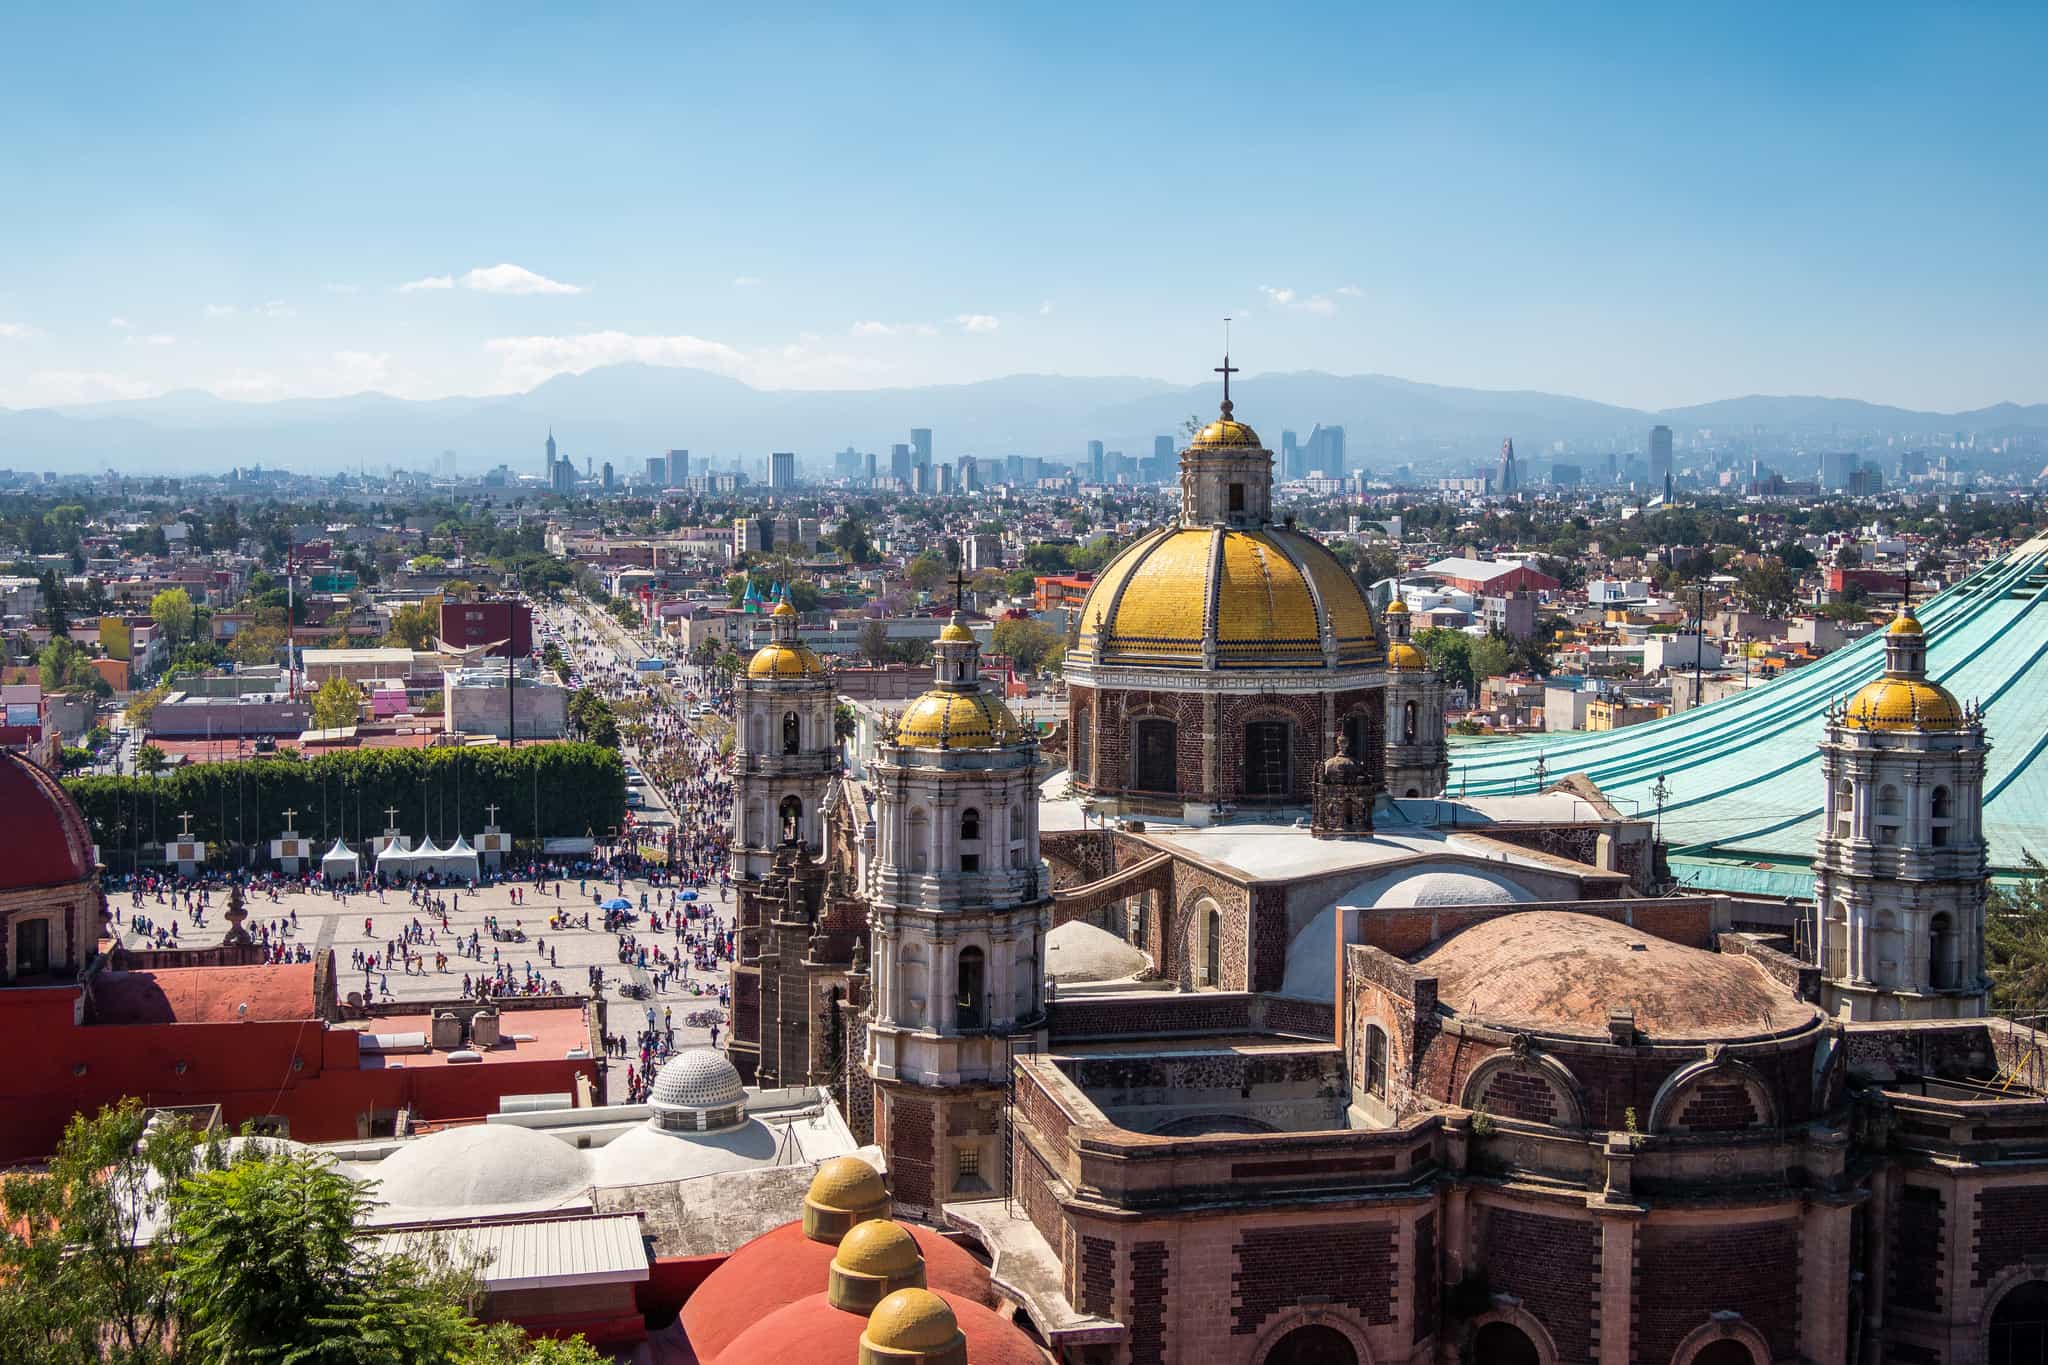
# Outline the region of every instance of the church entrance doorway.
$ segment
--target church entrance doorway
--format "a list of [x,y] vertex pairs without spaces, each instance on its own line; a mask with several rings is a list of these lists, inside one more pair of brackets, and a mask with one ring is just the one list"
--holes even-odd
[[1740,1340],[1724,1339],[1705,1346],[1692,1357],[1692,1365],[1757,1365],[1749,1347]]
[[1245,728],[1244,761],[1245,794],[1250,797],[1283,798],[1292,795],[1291,726],[1285,721],[1260,721],[1249,723]]
[[1309,1324],[1297,1328],[1283,1336],[1265,1356],[1264,1365],[1358,1365],[1357,1351],[1343,1333],[1332,1327],[1320,1324]]
[[1991,1365],[2048,1365],[2048,1281],[2034,1280],[2017,1285],[2001,1299],[1991,1318],[1988,1359]]
[[1136,722],[1134,729],[1135,787],[1141,791],[1176,792],[1180,789],[1177,757],[1177,726],[1173,721],[1157,718],[1145,718]]
[[1541,1357],[1536,1345],[1527,1334],[1510,1322],[1495,1321],[1483,1325],[1474,1338],[1471,1359],[1478,1365],[1540,1365]]

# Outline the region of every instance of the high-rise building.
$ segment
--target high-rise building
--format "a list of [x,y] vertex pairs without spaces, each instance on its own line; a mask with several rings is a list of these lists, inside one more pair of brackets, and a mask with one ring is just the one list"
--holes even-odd
[[1668,426],[1659,424],[1651,429],[1649,440],[1649,478],[1653,488],[1664,489],[1667,485],[1673,468],[1672,451],[1672,432]]
[[1294,480],[1302,478],[1305,472],[1297,433],[1291,430],[1283,430],[1281,437],[1280,466],[1282,480]]
[[908,486],[912,480],[912,461],[911,448],[908,444],[898,443],[891,446],[890,477]]
[[958,487],[965,492],[976,492],[982,488],[979,463],[974,455],[965,455],[957,462],[958,478]]
[[1322,474],[1333,478],[1342,477],[1345,471],[1345,434],[1342,426],[1325,426],[1318,424],[1312,431],[1306,446],[1303,475]]
[[667,454],[667,486],[680,488],[686,485],[690,475],[690,452],[686,449],[671,449]]
[[841,479],[856,479],[860,477],[861,467],[861,453],[854,447],[850,446],[836,453],[834,460],[834,477]]
[[1849,488],[1853,474],[1858,465],[1858,457],[1852,452],[1824,452],[1820,458],[1820,481],[1823,488],[1829,491],[1845,491]]
[[733,551],[735,558],[748,554],[766,553],[773,548],[774,533],[772,520],[760,517],[743,517],[735,520],[733,530]]
[[914,463],[911,472],[911,485],[913,493],[928,494],[935,491],[933,487],[932,468],[929,464]]
[[1513,496],[1521,491],[1520,483],[1515,454],[1511,438],[1505,438],[1502,443],[1496,482],[1496,492],[1503,496]]
[[607,492],[613,491],[615,487],[614,466],[608,461],[601,466],[601,480],[602,488]]
[[910,434],[913,453],[913,464],[929,466],[933,463],[933,450],[932,431],[928,428],[912,428]]
[[1085,476],[1090,483],[1102,483],[1104,476],[1104,443],[1099,440],[1089,440],[1086,447],[1087,452]]
[[1173,439],[1170,435],[1158,435],[1154,437],[1153,452],[1150,465],[1144,472],[1144,482],[1155,484],[1168,481],[1175,470],[1176,456]]
[[773,452],[770,457],[769,482],[770,489],[783,490],[793,489],[796,485],[796,458],[793,452]]
[[550,485],[552,492],[566,496],[574,493],[576,479],[573,463],[566,459],[558,459],[552,463],[550,473]]
[[863,454],[860,476],[870,485],[874,484],[877,478],[878,470],[878,459],[875,452],[870,451]]
[[557,461],[557,445],[550,427],[545,446],[546,472],[551,484],[554,480],[554,467]]
[[657,488],[663,487],[668,484],[667,474],[668,462],[665,456],[653,456],[646,459],[646,477],[649,484]]

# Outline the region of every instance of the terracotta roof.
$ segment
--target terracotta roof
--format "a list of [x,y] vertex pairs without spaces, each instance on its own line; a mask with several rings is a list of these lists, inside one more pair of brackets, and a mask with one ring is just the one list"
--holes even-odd
[[89,879],[95,875],[90,834],[78,808],[52,775],[25,757],[11,751],[0,751],[0,828],[0,892],[67,884]]
[[[680,1319],[700,1362],[716,1360],[731,1342],[776,1311],[805,1298],[823,1295],[836,1246],[806,1237],[801,1222],[786,1223],[742,1245],[690,1295]],[[924,1259],[927,1286],[950,1296],[982,1305],[993,1301],[988,1270],[963,1248],[929,1228],[906,1224]],[[807,1353],[803,1359],[854,1359],[854,1346],[841,1355]],[[860,1323],[857,1319],[847,1340],[857,1344]],[[768,1356],[743,1355],[734,1360],[774,1359]]]
[[1441,940],[1412,959],[1419,971],[1437,976],[1439,1005],[1453,1016],[1509,1028],[1604,1039],[1610,1008],[1632,1007],[1637,1028],[1654,1041],[1740,1037],[1783,1032],[1812,1022],[1817,1012],[1748,959],[1686,947],[1600,917],[1564,911],[1527,911],[1491,917]]
[[[816,1292],[758,1319],[713,1359],[692,1336],[699,1360],[715,1360],[715,1365],[801,1365],[805,1362],[852,1361],[860,1357],[860,1335],[868,1324],[868,1316],[832,1308],[823,1292]],[[957,1326],[966,1339],[967,1359],[974,1365],[1047,1365],[1051,1360],[1021,1328],[973,1300],[939,1289],[937,1294],[953,1310]],[[703,1292],[701,1285],[692,1301]]]
[[103,973],[94,984],[91,1023],[103,1025],[296,1021],[317,1018],[314,964],[201,967]]

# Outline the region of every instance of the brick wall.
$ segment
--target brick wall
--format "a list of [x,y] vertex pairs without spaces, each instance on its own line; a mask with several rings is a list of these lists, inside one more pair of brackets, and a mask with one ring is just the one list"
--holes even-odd
[[1163,1365],[1165,1358],[1165,1323],[1168,1304],[1167,1286],[1168,1250],[1163,1242],[1149,1241],[1134,1244],[1131,1255],[1131,1308],[1129,1314],[1129,1359],[1132,1365]]
[[1078,1305],[1082,1312],[1103,1317],[1113,1316],[1116,1275],[1116,1248],[1113,1242],[1104,1238],[1084,1236],[1080,1238],[1082,1252],[1081,1289]]
[[1758,1124],[1759,1117],[1748,1087],[1739,1081],[1708,1079],[1694,1084],[1678,1116],[1677,1127],[1691,1131],[1734,1131]]
[[882,1097],[884,1109],[884,1141],[887,1152],[892,1194],[897,1202],[919,1209],[932,1209],[934,1196],[934,1112],[930,1101],[910,1096],[899,1090],[884,1090]]
[[[1549,1331],[1563,1361],[1583,1361],[1591,1358],[1591,1327],[1598,1297],[1597,1228],[1591,1220],[1560,1218],[1504,1208],[1489,1208],[1485,1215],[1485,1267],[1491,1289],[1522,1299],[1525,1308]],[[1668,1352],[1651,1358],[1668,1359]]]
[[1736,1310],[1765,1337],[1776,1360],[1795,1356],[1798,1348],[1800,1269],[1797,1225],[1789,1220],[1712,1228],[1657,1226],[1654,1221],[1643,1229],[1639,1242],[1634,1311],[1638,1360],[1668,1361],[1682,1339],[1719,1311]]
[[[1070,692],[1069,717],[1085,709],[1093,711],[1095,790],[1106,792],[1124,791],[1133,776],[1130,739],[1139,718],[1159,718],[1174,721],[1181,796],[1232,801],[1244,796],[1244,727],[1257,721],[1286,720],[1292,726],[1288,801],[1307,803],[1314,769],[1329,756],[1324,731],[1324,694],[1315,693],[1271,693],[1221,696],[1218,700],[1215,791],[1204,790],[1205,698],[1200,694],[1117,689],[1092,690],[1083,688]],[[1384,703],[1379,689],[1356,689],[1336,694],[1333,707],[1339,720],[1355,711],[1366,716],[1373,735],[1382,733]],[[1367,766],[1376,785],[1383,773],[1384,747],[1377,743],[1359,757]]]
[[1420,1344],[1437,1330],[1439,1299],[1437,1284],[1437,1256],[1435,1240],[1435,1213],[1427,1213],[1418,1220],[1413,1231],[1413,1266],[1411,1276],[1414,1303],[1413,1342]]
[[1253,997],[1237,992],[1200,992],[1173,994],[1164,993],[1138,998],[1056,1000],[1049,1008],[1049,1033],[1055,1041],[1089,1038],[1195,1032],[1235,1033],[1249,1031]]
[[1942,1312],[1941,1271],[1946,1259],[1944,1197],[1940,1187],[1907,1184],[1901,1187],[1895,1207],[1895,1225],[1888,1300],[1891,1306],[1937,1313]]
[[1013,1143],[1015,1166],[1012,1189],[1037,1231],[1058,1254],[1063,1247],[1064,1222],[1059,1205],[1053,1193],[1054,1173],[1027,1143]]
[[1493,1072],[1484,1083],[1482,1091],[1476,1098],[1475,1106],[1497,1116],[1543,1124],[1556,1124],[1562,1106],[1549,1080],[1534,1069],[1517,1069],[1504,1067]]
[[1978,1225],[1971,1286],[1981,1288],[2007,1268],[2048,1249],[2048,1187],[2002,1185],[1981,1188],[1975,1193]]
[[1237,1268],[1233,1275],[1232,1336],[1254,1335],[1272,1314],[1294,1307],[1304,1297],[1319,1297],[1351,1307],[1368,1322],[1381,1326],[1394,1320],[1396,1228],[1392,1223],[1349,1222],[1330,1225],[1247,1230],[1237,1248]]

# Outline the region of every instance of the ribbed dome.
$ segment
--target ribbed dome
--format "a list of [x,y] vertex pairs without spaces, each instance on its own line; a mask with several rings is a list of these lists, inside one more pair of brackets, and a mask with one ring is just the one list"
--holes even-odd
[[0,752],[0,832],[0,892],[68,884],[91,879],[95,874],[90,833],[78,808],[54,777],[31,761],[12,751]]
[[1961,705],[1944,687],[1925,680],[1886,677],[1867,684],[1852,697],[1845,710],[1843,722],[1848,728],[1868,730],[1954,730],[1966,723]]
[[888,1196],[880,1171],[858,1156],[833,1157],[819,1165],[808,1188],[806,1202],[836,1212],[865,1212],[887,1202]]
[[826,669],[822,659],[805,645],[775,642],[762,647],[749,662],[747,671],[750,678],[790,678],[821,677],[825,675]]
[[986,693],[935,689],[922,695],[903,712],[897,724],[896,743],[907,747],[939,749],[973,749],[994,748],[1024,739],[1026,732],[1001,699]]
[[1181,527],[1153,532],[1119,554],[1104,569],[1083,605],[1074,660],[1083,664],[1183,670],[1287,670],[1378,665],[1383,657],[1369,608],[1360,589],[1335,556],[1312,537],[1287,528]]
[[1256,432],[1247,424],[1231,419],[1220,419],[1210,423],[1199,431],[1189,444],[1191,449],[1226,448],[1261,448],[1262,444]]
[[745,1102],[745,1092],[739,1073],[723,1053],[707,1048],[696,1048],[679,1053],[664,1064],[656,1075],[649,1098],[652,1105],[692,1109],[717,1109]]
[[872,1276],[900,1275],[916,1268],[921,1260],[921,1253],[915,1240],[903,1226],[887,1219],[873,1219],[858,1224],[845,1234],[833,1259],[834,1264],[844,1269]]
[[871,1314],[864,1338],[871,1345],[899,1350],[926,1351],[945,1347],[956,1341],[960,1335],[957,1320],[951,1307],[935,1293],[915,1288],[900,1290],[884,1299]]
[[1394,644],[1387,651],[1387,668],[1391,671],[1426,671],[1428,667],[1428,659],[1419,648],[1408,642],[1402,641]]

